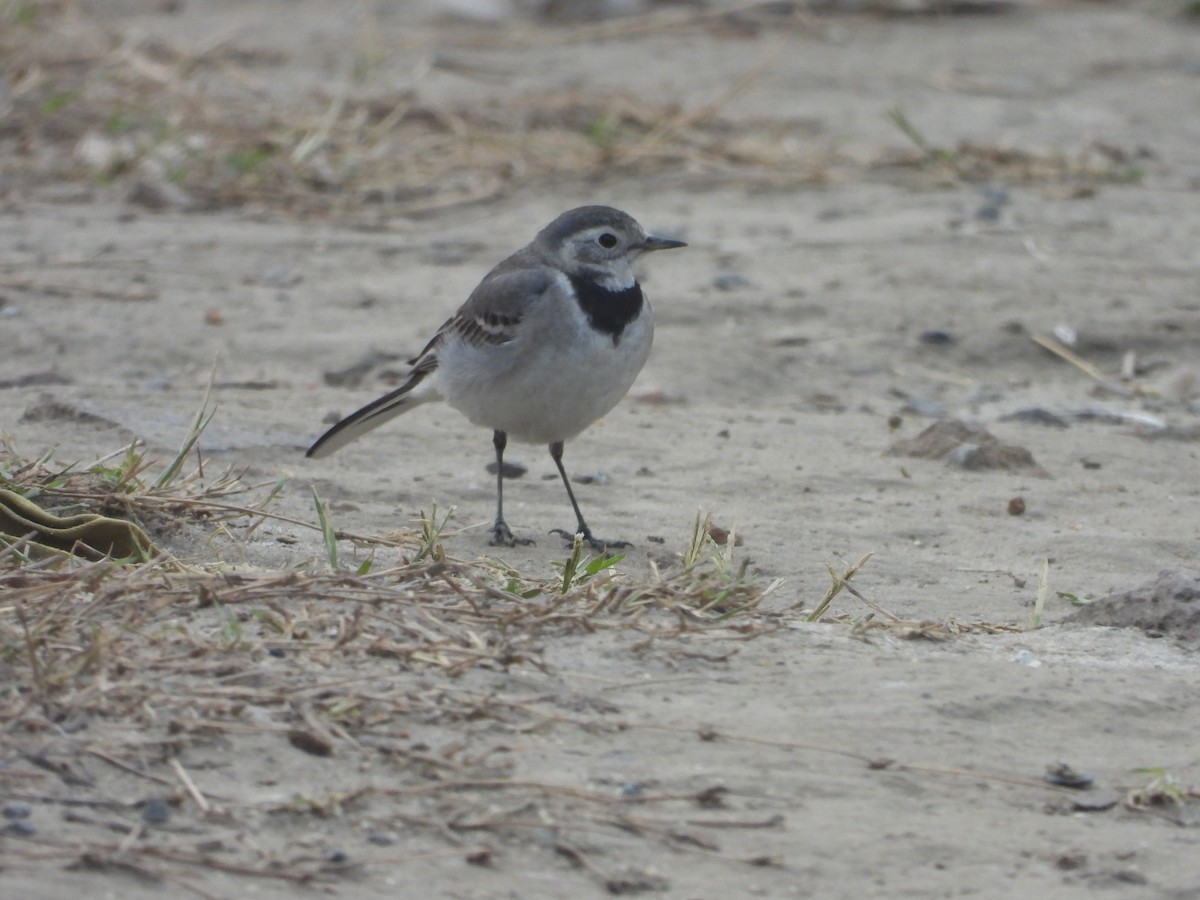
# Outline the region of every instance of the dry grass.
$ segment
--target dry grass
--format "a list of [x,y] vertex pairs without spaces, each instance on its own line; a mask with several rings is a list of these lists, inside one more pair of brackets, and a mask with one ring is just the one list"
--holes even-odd
[[[532,93],[452,106],[430,105],[413,90],[397,90],[365,75],[331,92],[318,88],[281,98],[256,73],[288,65],[287,55],[245,50],[230,39],[188,49],[158,40],[136,40],[71,4],[45,1],[0,4],[0,73],[12,88],[0,135],[7,171],[25,185],[116,184],[141,205],[191,209],[235,206],[300,216],[335,217],[369,227],[385,226],[391,217],[428,213],[460,204],[491,200],[524,183],[629,175],[656,175],[699,184],[784,189],[850,176],[897,178],[933,185],[956,181],[1066,184],[1072,191],[1097,182],[1137,178],[1136,162],[1118,148],[1102,145],[1045,152],[971,144],[945,150],[928,142],[899,110],[889,113],[912,146],[881,148],[876,160],[847,160],[812,122],[736,114],[737,100],[756,84],[789,42],[790,29],[810,23],[798,10],[770,28],[784,33],[767,47],[759,62],[719,95],[691,109],[653,98],[585,89]],[[631,39],[664,28],[709,26],[728,17],[694,15],[590,28],[524,31],[523,41]],[[380,51],[364,36],[357,68],[371,70]],[[452,58],[436,57],[432,65],[455,67]],[[504,46],[505,35],[478,37]]]
[[[463,562],[446,555],[436,512],[421,528],[380,539],[353,537],[397,554],[396,564],[368,572],[336,569],[316,560],[288,571],[232,570],[218,561],[185,563],[166,554],[145,565],[21,557],[19,541],[0,554],[0,724],[6,748],[0,779],[8,798],[61,807],[66,825],[12,849],[6,866],[58,859],[77,867],[130,872],[210,897],[199,873],[303,882],[336,880],[362,865],[403,862],[395,853],[349,862],[332,853],[297,857],[282,831],[250,847],[236,837],[265,818],[341,817],[370,810],[382,827],[420,830],[439,836],[470,863],[488,864],[497,847],[479,836],[525,834],[548,821],[681,842],[670,823],[639,815],[631,808],[649,803],[707,804],[686,796],[629,797],[518,778],[493,736],[519,736],[555,723],[594,730],[613,728],[601,712],[569,718],[554,710],[555,698],[505,697],[472,675],[547,668],[543,652],[548,639],[633,629],[643,655],[663,639],[694,635],[743,641],[776,628],[776,618],[758,610],[771,585],[752,577],[702,530],[694,536],[688,561],[640,580],[626,579],[612,565],[576,554],[558,575],[532,579],[491,559]],[[0,460],[0,483],[52,508],[118,511],[165,526],[172,518],[219,529],[233,517],[248,521],[274,516],[266,500],[239,507],[230,498],[249,490],[230,473],[208,482],[201,463],[166,480],[148,476],[154,465],[132,448],[87,468],[63,470],[42,459],[21,462],[9,448]],[[392,773],[384,787],[295,786],[256,799],[200,788],[188,769],[217,742],[222,756],[290,751],[310,756],[382,759]],[[592,878],[615,888],[630,874],[601,871],[564,833],[550,840],[554,851]],[[212,852],[149,818],[147,794],[169,818],[189,818]],[[435,746],[411,739],[411,728],[441,735]],[[713,850],[716,844],[694,837],[689,847]],[[110,796],[114,776],[122,785],[123,801]],[[110,775],[97,779],[88,772],[99,763]]]
[[[518,747],[526,737],[553,726],[597,733],[670,728],[618,720],[591,701],[499,689],[495,679],[549,668],[544,650],[553,641],[615,637],[633,655],[725,661],[744,643],[804,614],[799,608],[768,611],[761,602],[778,584],[758,578],[732,553],[737,541],[698,515],[691,539],[673,565],[636,579],[575,550],[557,574],[532,578],[491,559],[455,561],[441,543],[445,520],[434,511],[418,528],[383,538],[351,537],[396,557],[393,564],[355,572],[338,567],[335,555],[287,570],[231,569],[220,561],[184,563],[167,555],[137,566],[63,558],[29,562],[12,546],[0,556],[0,725],[6,748],[0,779],[8,798],[62,809],[64,825],[10,847],[6,864],[17,868],[57,860],[76,868],[129,873],[212,897],[213,878],[253,878],[302,883],[338,882],[365,867],[427,860],[446,854],[488,866],[508,843],[535,840],[609,891],[646,890],[662,884],[655,874],[596,860],[585,850],[600,833],[619,843],[636,839],[752,865],[775,865],[772,857],[726,855],[714,833],[781,826],[781,815],[750,817],[723,802],[727,790],[612,792],[528,778]],[[232,501],[253,492],[230,472],[208,479],[201,459],[184,465],[193,432],[162,472],[133,446],[85,468],[67,469],[0,453],[0,483],[47,506],[120,512],[164,528],[174,519],[214,529],[270,518],[273,487],[259,486],[259,500]],[[321,760],[332,758],[386,766],[386,779],[359,774],[355,764],[323,769],[315,782],[245,792],[210,787],[231,759],[287,754]],[[298,852],[283,824],[315,819],[341,821],[342,841],[362,840],[361,828],[431,835],[449,848],[435,852],[347,854],[329,846]],[[885,626],[899,636],[944,639],[964,630],[949,624],[899,622],[846,583],[866,560],[835,580],[873,609],[864,621],[837,615],[822,621],[852,624],[862,633]],[[815,743],[785,746],[848,757],[873,767],[902,765]],[[762,742],[754,737],[700,730],[695,740]],[[728,642],[728,652],[703,651],[714,642]],[[238,838],[249,830],[259,835],[251,845]]]

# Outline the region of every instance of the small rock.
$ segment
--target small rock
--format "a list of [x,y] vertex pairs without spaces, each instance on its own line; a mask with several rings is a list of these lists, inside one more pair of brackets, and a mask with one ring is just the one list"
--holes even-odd
[[908,395],[902,408],[902,412],[926,418],[935,418],[940,419],[945,418],[948,412],[945,406],[935,400],[917,395]]
[[739,273],[723,273],[714,277],[712,284],[717,289],[724,292],[729,292],[746,288],[751,286],[751,282],[746,276]]
[[1010,198],[1007,189],[1000,185],[985,185],[979,189],[983,197],[983,202],[975,211],[975,218],[986,221],[994,221],[998,219],[1003,207],[1008,203]]
[[1022,649],[1012,656],[1012,661],[1026,666],[1032,668],[1040,668],[1042,663],[1032,652],[1026,649]]
[[29,818],[32,813],[32,808],[30,804],[22,802],[12,802],[4,806],[0,812],[6,819],[17,820]]
[[1090,773],[1078,771],[1068,764],[1062,762],[1048,766],[1043,779],[1051,784],[1077,789],[1091,788],[1096,778]]
[[1169,635],[1193,647],[1200,647],[1200,572],[1187,569],[1169,569],[1161,572],[1155,580],[1127,591],[1122,591],[1088,603],[1069,617],[1068,621],[1086,624],[1140,629],[1150,635]]
[[1008,502],[1007,507],[1007,511],[1010,516],[1020,516],[1024,514],[1026,510],[1026,505],[1022,496],[1014,496]]
[[1068,871],[1078,869],[1084,867],[1087,863],[1088,858],[1086,853],[1080,850],[1070,850],[1059,854],[1054,860],[1054,864],[1059,870]]
[[157,825],[164,824],[171,818],[172,810],[168,802],[160,798],[149,798],[143,805],[142,818],[146,823]]
[[609,485],[612,481],[611,476],[601,470],[593,473],[579,476],[573,479],[576,483],[585,485],[592,484],[603,486]]
[[943,459],[949,463],[970,470],[994,469],[1003,470],[1026,470],[1043,477],[1047,474],[1036,462],[1029,451],[1022,447],[1004,444],[983,428],[969,426],[958,420],[944,420],[930,426],[915,438],[896,441],[888,451],[888,455],[930,459]]
[[268,270],[262,274],[259,283],[264,286],[279,288],[285,288],[292,287],[302,282],[304,277],[302,273],[294,270],[279,268]]
[[1016,421],[1064,429],[1071,427],[1069,422],[1063,418],[1042,407],[1027,407],[1015,411],[999,418],[1000,422]]
[[[710,523],[707,534],[712,539],[714,543],[720,546],[727,546],[729,542],[731,531],[714,524]],[[744,542],[741,534],[734,534],[734,547],[742,546]]]
[[13,820],[4,828],[4,832],[14,836],[23,837],[31,837],[37,834],[37,828],[30,822],[23,820]]
[[[506,460],[503,464],[503,477],[506,479],[512,479],[524,476],[528,471],[527,466],[519,462]],[[486,469],[489,473],[495,475],[497,472],[497,465],[494,461],[487,464]]]
[[1089,790],[1080,794],[1072,803],[1072,808],[1077,811],[1084,812],[1100,812],[1109,810],[1117,806],[1123,798],[1122,794],[1114,790]]
[[955,344],[957,339],[948,331],[936,329],[924,331],[920,334],[918,339],[920,343],[928,345],[939,346],[945,346]]
[[1078,335],[1076,330],[1071,326],[1064,324],[1058,324],[1052,330],[1053,336],[1062,344],[1067,347],[1074,347],[1078,342]]

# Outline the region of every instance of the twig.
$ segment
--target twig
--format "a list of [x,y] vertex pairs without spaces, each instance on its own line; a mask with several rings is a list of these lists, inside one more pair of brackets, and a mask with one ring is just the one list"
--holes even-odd
[[1110,381],[1099,369],[1084,359],[1051,336],[1036,334],[1031,334],[1030,338],[1035,343],[1073,365],[1090,377],[1099,382],[1106,383]]
[[169,764],[179,780],[202,812],[208,813],[211,808],[209,803],[200,791],[177,758],[171,757]]

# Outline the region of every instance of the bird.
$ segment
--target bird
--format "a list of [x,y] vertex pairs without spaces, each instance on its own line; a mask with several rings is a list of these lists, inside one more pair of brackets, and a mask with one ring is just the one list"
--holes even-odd
[[577,536],[597,551],[631,546],[628,541],[598,539],[586,523],[563,463],[564,445],[614,408],[627,392],[649,357],[654,329],[652,309],[635,273],[635,262],[646,253],[687,246],[683,241],[650,235],[629,214],[608,206],[588,205],[565,211],[540,231],[531,242],[496,265],[413,359],[402,385],[332,425],[307,451],[308,458],[322,458],[384,423],[425,403],[441,399],[473,423],[492,430],[496,467],[496,514],[489,543],[508,547],[535,542],[514,536],[504,517],[504,453],[509,439],[547,446],[564,485],[576,519],[575,530],[552,529],[570,541]]

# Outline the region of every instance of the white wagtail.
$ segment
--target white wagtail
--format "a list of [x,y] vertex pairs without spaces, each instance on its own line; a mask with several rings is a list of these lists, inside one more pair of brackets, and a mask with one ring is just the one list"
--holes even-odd
[[533,543],[514,537],[503,516],[503,455],[509,435],[519,441],[548,444],[578,521],[574,532],[554,529],[567,538],[577,533],[597,550],[629,544],[595,538],[583,518],[562,461],[564,444],[612,409],[627,392],[648,358],[653,336],[653,314],[634,272],[634,262],[645,252],[686,246],[684,242],[647,235],[641,225],[624,212],[606,206],[585,206],[565,212],[540,232],[530,244],[496,265],[455,313],[410,363],[412,369],[403,385],[336,423],[306,451],[309,457],[323,457],[392,418],[431,400],[444,400],[475,424],[492,429],[497,467],[497,514],[491,530],[493,546]]

